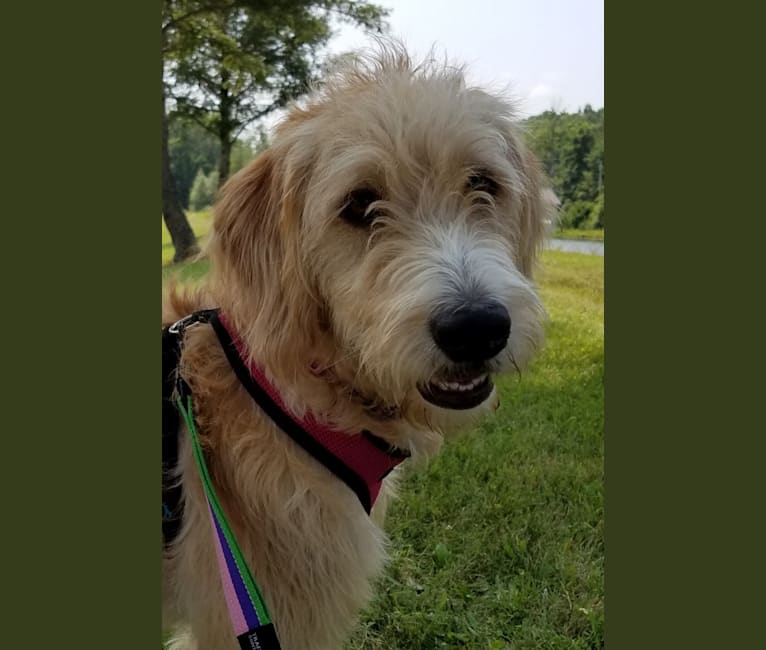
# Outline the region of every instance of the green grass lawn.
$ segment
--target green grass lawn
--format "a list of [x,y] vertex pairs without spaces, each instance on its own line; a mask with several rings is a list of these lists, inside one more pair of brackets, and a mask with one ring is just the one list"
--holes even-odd
[[604,229],[583,230],[575,229],[558,229],[555,233],[555,237],[565,239],[585,240],[594,241],[604,241]]
[[[409,473],[402,486],[400,499],[390,508],[387,527],[391,540],[391,563],[376,587],[377,596],[363,616],[346,650],[430,650],[460,648],[471,650],[581,649],[603,647],[604,596],[603,575],[603,257],[544,250],[540,278],[542,296],[549,315],[546,348],[522,377],[509,377],[498,383],[502,405],[494,417],[488,418],[472,433],[445,446],[443,453],[424,470]],[[185,268],[190,277],[197,277],[207,269],[204,261]]]
[[501,409],[470,435],[447,446],[427,470],[411,474],[404,483],[399,501],[391,507],[387,528],[392,539],[392,562],[378,586],[377,595],[348,647],[357,650],[466,648],[480,650],[556,648],[599,648],[603,646],[603,257],[544,251],[540,290],[550,316],[547,345],[538,360],[520,378],[512,377],[500,382]]

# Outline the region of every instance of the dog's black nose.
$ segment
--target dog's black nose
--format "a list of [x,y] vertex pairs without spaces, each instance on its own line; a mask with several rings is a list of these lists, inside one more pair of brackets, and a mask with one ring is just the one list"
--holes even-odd
[[505,346],[509,336],[511,327],[510,315],[505,307],[498,302],[492,301],[462,307],[455,311],[439,311],[431,318],[430,325],[431,333],[436,344],[453,362],[476,362],[488,360],[500,352]]

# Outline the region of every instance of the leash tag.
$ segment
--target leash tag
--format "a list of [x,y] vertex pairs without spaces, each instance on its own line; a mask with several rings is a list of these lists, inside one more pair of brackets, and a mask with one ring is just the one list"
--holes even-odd
[[242,650],[281,650],[280,646],[273,624],[269,624],[258,627],[238,636],[237,639]]

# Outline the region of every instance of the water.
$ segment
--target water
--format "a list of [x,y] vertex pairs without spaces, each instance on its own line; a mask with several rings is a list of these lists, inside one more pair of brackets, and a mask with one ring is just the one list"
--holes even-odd
[[556,250],[588,254],[600,255],[604,255],[604,241],[596,241],[574,240],[553,238],[546,241],[546,247]]

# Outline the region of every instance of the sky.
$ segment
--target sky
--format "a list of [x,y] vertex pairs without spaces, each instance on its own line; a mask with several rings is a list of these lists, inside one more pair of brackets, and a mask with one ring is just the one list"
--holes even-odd
[[[433,44],[453,61],[468,64],[468,81],[496,89],[509,88],[511,96],[520,101],[521,112],[526,115],[536,114],[552,107],[573,112],[587,104],[597,109],[604,105],[604,0],[375,0],[391,11],[388,21],[393,35],[403,39],[411,53],[425,54]],[[340,52],[364,46],[368,38],[359,30],[344,26],[330,44],[329,51]]]
[[[446,55],[451,61],[467,65],[467,76],[470,83],[505,93],[516,101],[520,116],[534,115],[551,108],[572,112],[589,104],[596,110],[604,105],[604,0],[372,0],[390,10],[388,20],[391,35],[403,41],[413,58],[425,55],[433,45],[439,55]],[[342,25],[329,43],[327,53],[336,54],[364,47],[371,40],[361,29]],[[270,129],[284,114],[276,110],[263,124]]]

